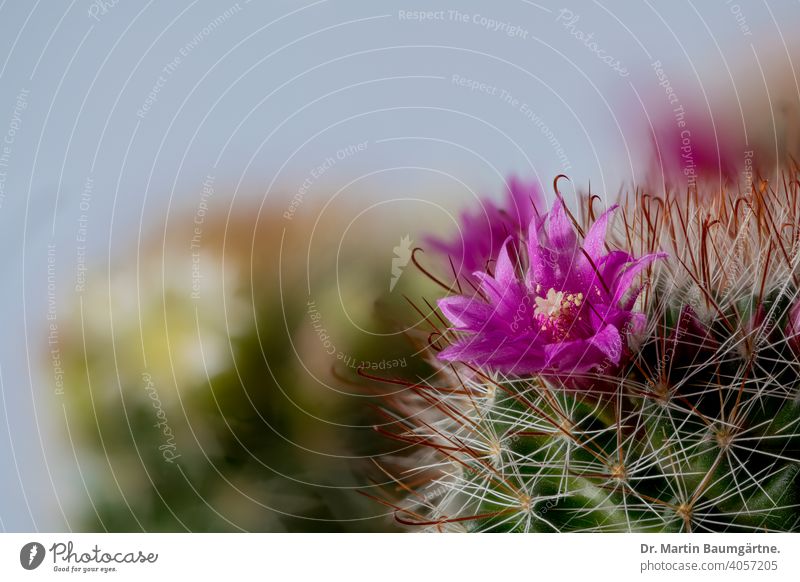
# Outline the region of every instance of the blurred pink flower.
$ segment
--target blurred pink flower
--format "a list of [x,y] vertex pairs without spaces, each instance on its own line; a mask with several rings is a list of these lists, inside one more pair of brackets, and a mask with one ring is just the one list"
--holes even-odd
[[520,238],[527,227],[540,213],[545,207],[541,190],[537,182],[524,182],[514,176],[508,180],[505,202],[500,206],[487,199],[481,200],[480,208],[472,212],[464,211],[460,218],[459,233],[451,239],[429,237],[427,241],[431,249],[451,260],[458,274],[476,284],[475,280],[471,278],[474,271],[484,271],[489,261],[497,256],[505,240],[509,237]]

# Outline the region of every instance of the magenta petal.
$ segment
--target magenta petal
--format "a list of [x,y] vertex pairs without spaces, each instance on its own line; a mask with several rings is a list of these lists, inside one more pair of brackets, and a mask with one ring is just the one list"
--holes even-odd
[[538,373],[546,367],[546,359],[543,350],[541,346],[528,344],[524,349],[508,349],[496,352],[494,356],[488,364],[493,368],[504,373],[521,375]]
[[600,350],[606,358],[615,365],[619,364],[622,354],[623,345],[621,336],[618,329],[613,325],[609,324],[589,340],[591,344]]
[[486,296],[492,309],[491,318],[495,325],[503,325],[507,327],[513,323],[513,318],[525,301],[525,297],[528,293],[526,288],[516,277],[503,283],[485,273],[475,272],[474,276],[480,283],[481,288]]
[[482,301],[462,296],[454,296],[441,299],[437,302],[443,314],[455,325],[457,329],[469,329],[478,327],[484,324],[491,318],[493,310],[489,305]]
[[596,262],[597,266],[604,274],[608,281],[612,282],[617,280],[628,264],[636,259],[628,253],[623,251],[615,250],[605,255]]
[[478,282],[482,291],[486,294],[490,303],[495,304],[501,302],[503,295],[503,289],[495,279],[486,273],[477,271],[472,275]]
[[513,238],[509,237],[502,246],[496,263],[495,272],[495,277],[494,277],[501,286],[509,285],[517,279],[515,267],[509,256],[508,249],[509,243],[510,245]]
[[639,259],[634,261],[628,265],[619,277],[615,284],[615,291],[611,301],[614,303],[618,303],[630,288],[635,278],[643,269],[647,267],[655,260],[665,257],[666,253],[655,253],[643,256]]
[[438,358],[445,361],[466,361],[482,365],[494,365],[494,361],[500,354],[508,352],[505,348],[510,341],[507,331],[501,332],[489,332],[473,335],[459,340],[439,353]]
[[468,341],[456,343],[442,350],[437,356],[439,360],[451,362],[456,361],[474,362],[477,357],[481,356],[484,352],[477,348],[472,347]]
[[622,340],[619,332],[615,326],[608,325],[595,335],[583,339],[561,342],[549,345],[545,349],[548,367],[555,368],[572,373],[583,373],[595,369],[614,366],[618,365],[622,355]]
[[587,372],[600,363],[600,358],[588,339],[579,339],[570,341],[556,343],[545,346],[546,363],[545,368],[555,371],[561,376],[568,376],[574,374]]
[[533,220],[529,226],[528,235],[527,247],[529,262],[529,268],[526,274],[526,281],[529,287],[533,288],[537,283],[541,283],[545,277],[544,268],[547,263],[545,255],[548,251],[540,246],[538,239],[539,233],[539,227]]
[[577,240],[572,224],[567,216],[565,203],[561,199],[557,199],[553,206],[549,215],[548,224],[548,235],[551,245],[556,248],[571,249],[575,247]]
[[605,242],[608,223],[611,215],[618,207],[618,205],[614,205],[600,216],[590,228],[585,237],[583,247],[594,263],[605,253]]
[[[460,340],[457,350],[460,354],[467,354],[472,356],[469,360],[476,364],[489,366],[493,369],[507,373],[522,374],[530,374],[542,370],[545,366],[545,357],[544,353],[545,339],[539,331],[530,330],[516,334],[510,334],[506,330],[500,333],[494,332],[477,335],[465,340]],[[454,352],[451,347],[442,352],[447,356],[451,356]]]

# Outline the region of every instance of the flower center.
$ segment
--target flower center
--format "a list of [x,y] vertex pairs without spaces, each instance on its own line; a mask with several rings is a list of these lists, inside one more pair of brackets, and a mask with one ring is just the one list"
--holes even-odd
[[583,302],[584,297],[582,293],[573,294],[549,288],[545,296],[540,296],[535,298],[534,318],[542,331],[550,331],[554,337],[561,339],[566,338]]

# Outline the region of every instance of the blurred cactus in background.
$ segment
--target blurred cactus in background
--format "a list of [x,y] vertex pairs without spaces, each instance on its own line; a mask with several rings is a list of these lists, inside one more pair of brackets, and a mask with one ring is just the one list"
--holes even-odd
[[[340,246],[347,214],[329,216],[324,225],[314,225],[309,211],[286,222],[276,208],[269,207],[260,216],[256,207],[216,220],[206,213],[184,216],[137,252],[115,257],[109,274],[92,278],[64,333],[66,420],[88,499],[83,518],[86,529],[117,531],[373,531],[393,527],[377,506],[356,492],[373,466],[370,457],[385,453],[387,442],[375,438],[371,427],[377,420],[367,403],[376,394],[359,392],[348,380],[361,365],[402,375],[420,371],[402,334],[393,334],[395,324],[379,317],[382,302],[400,302],[414,279],[404,276],[396,293],[388,295],[393,243],[368,230],[356,233],[376,243],[362,246],[356,258]],[[351,320],[374,322],[370,333],[355,326]],[[380,346],[372,340],[375,330],[387,332]],[[379,298],[377,305],[363,298]]]
[[440,310],[427,307],[428,359],[439,369],[435,375],[407,382],[407,390],[386,400],[386,409],[395,423],[380,430],[400,442],[417,445],[417,455],[386,462],[396,484],[377,500],[393,510],[400,524],[437,531],[612,532],[800,531],[800,352],[797,347],[800,279],[800,184],[796,166],[771,181],[757,180],[751,188],[701,189],[684,194],[643,189],[622,200],[616,212],[597,214],[597,196],[582,196],[573,214],[559,198],[548,217],[534,218],[528,232],[510,232],[497,257],[478,272],[439,279],[451,295],[439,301]]
[[778,176],[783,165],[800,161],[800,94],[792,57],[799,51],[791,38],[789,47],[784,43],[768,46],[756,66],[745,59],[731,59],[736,63],[729,77],[708,76],[703,82],[701,94],[695,91],[689,78],[671,77],[669,68],[658,61],[651,66],[659,81],[659,89],[653,92],[646,123],[636,131],[648,137],[649,147],[643,148],[650,156],[649,183],[659,184],[665,181],[672,187],[679,188],[701,182],[734,188],[739,184],[747,191],[759,171]]

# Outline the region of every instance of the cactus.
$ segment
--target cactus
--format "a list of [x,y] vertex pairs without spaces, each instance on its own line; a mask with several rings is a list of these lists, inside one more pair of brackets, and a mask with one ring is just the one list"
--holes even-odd
[[[416,307],[427,316],[427,357],[435,371],[385,402],[389,421],[377,430],[414,448],[414,454],[385,463],[395,486],[380,499],[403,525],[437,531],[590,532],[742,532],[800,530],[800,313],[798,298],[800,286],[800,184],[796,167],[773,182],[761,181],[742,191],[735,187],[703,193],[701,186],[681,194],[638,191],[622,200],[614,215],[596,215],[597,196],[581,196],[568,222],[579,242],[573,269],[597,240],[599,221],[609,221],[604,245],[591,267],[607,287],[611,257],[640,258],[662,254],[624,282],[631,288],[630,321],[639,322],[619,331],[623,350],[585,365],[589,347],[575,357],[562,350],[553,358],[532,364],[529,344],[542,340],[506,333],[519,358],[509,359],[508,344],[496,335],[505,323],[493,320],[505,309],[541,324],[534,314],[505,305],[521,297],[509,291],[487,298],[498,287],[468,286],[458,273],[451,285],[437,277],[452,297],[439,301],[440,311],[424,298]],[[466,275],[494,285],[506,275],[533,294],[535,252],[529,240],[548,225],[537,222],[528,233],[512,232],[501,257],[488,257],[487,272]],[[551,294],[535,300],[549,314]]]

